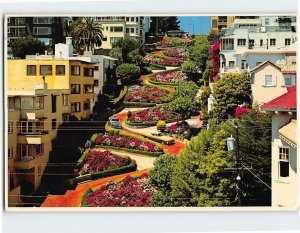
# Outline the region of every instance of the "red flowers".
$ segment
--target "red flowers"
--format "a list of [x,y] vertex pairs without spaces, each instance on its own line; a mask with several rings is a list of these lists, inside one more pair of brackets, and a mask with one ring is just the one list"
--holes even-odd
[[175,49],[171,49],[165,50],[163,51],[164,55],[172,57],[183,58],[188,58],[189,56],[188,54],[184,49],[180,48],[173,48]]
[[126,96],[125,97],[125,101],[130,102],[139,102],[152,103],[159,104],[168,102],[172,100],[173,94],[171,93],[167,90],[156,87],[146,86],[136,86],[138,85],[130,87],[130,88]]
[[163,150],[154,144],[150,142],[144,141],[139,140],[131,137],[120,135],[115,135],[111,136],[106,134],[99,134],[95,142],[97,146],[98,145],[108,146],[117,147],[144,151],[155,152],[160,152]]
[[153,56],[149,55],[146,55],[144,58],[144,62],[150,65],[153,64],[161,65],[166,66],[178,67],[179,66],[183,63],[183,61],[179,59],[167,59]]
[[153,193],[157,191],[151,184],[147,174],[142,174],[140,177],[135,179],[129,176],[126,177],[122,182],[118,183],[111,182],[105,186],[102,187],[98,190],[94,192],[88,194],[85,200],[86,205],[92,207],[147,207],[151,206],[150,202],[150,198]]
[[157,74],[150,76],[150,79],[154,81],[166,83],[170,83],[187,82],[188,80],[188,78],[183,72],[179,71],[168,71],[170,72],[166,72],[158,74]]
[[235,118],[239,118],[240,115],[254,110],[247,108],[238,106],[235,111]]
[[85,156],[84,160],[84,164],[82,167],[81,173],[85,174],[88,173],[103,171],[125,166],[129,164],[130,164],[131,160],[129,157],[121,157],[114,155],[109,151],[108,150],[103,152],[95,150],[93,150]]
[[179,119],[180,117],[180,115],[172,110],[168,107],[155,107],[147,109],[146,109],[142,111],[135,113],[129,118],[129,121],[133,123],[140,123],[155,122],[161,120],[165,120],[163,121],[174,119]]

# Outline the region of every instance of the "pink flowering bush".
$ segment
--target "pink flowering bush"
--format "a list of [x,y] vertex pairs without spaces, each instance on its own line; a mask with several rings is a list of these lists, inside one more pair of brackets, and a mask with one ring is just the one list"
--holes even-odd
[[178,67],[184,62],[180,59],[172,58],[164,58],[151,55],[150,56],[149,54],[144,57],[144,62],[149,65],[153,64],[167,66]]
[[162,152],[162,149],[150,142],[146,141],[142,141],[128,136],[118,135],[113,135],[103,134],[99,133],[95,142],[96,145],[123,148],[136,150],[150,152]]
[[187,82],[189,81],[188,76],[181,71],[171,71],[162,73],[158,74],[155,74],[150,76],[150,81],[153,80],[151,81],[166,83],[170,83],[177,84],[178,82],[182,83],[183,82]]
[[246,113],[253,111],[254,110],[244,107],[238,106],[235,111],[235,118],[239,118],[240,115]]
[[128,176],[125,179],[118,183],[112,181],[106,185],[101,187],[95,191],[89,191],[84,197],[82,202],[82,206],[93,207],[151,207],[150,199],[153,194],[158,191],[151,183],[146,173],[135,179],[134,177]]
[[212,61],[212,68],[211,73],[212,77],[216,77],[219,72],[220,66],[220,54],[219,56],[220,48],[220,43],[221,42],[218,41],[214,42],[210,49],[210,58]]
[[83,165],[80,173],[83,174],[97,172],[109,170],[125,166],[130,164],[131,160],[131,158],[127,157],[123,157],[117,156],[113,154],[108,150],[103,152],[95,150],[90,151],[85,157],[83,161]]
[[144,111],[137,112],[132,115],[128,120],[129,120],[129,123],[142,123],[153,122],[157,122],[161,120],[166,121],[174,119],[178,119],[182,117],[177,113],[173,111],[170,107],[164,106],[162,107],[155,107],[143,110]]
[[181,46],[188,45],[192,43],[192,40],[187,38],[168,37],[165,37],[165,38],[157,43],[158,46],[167,46],[165,47],[171,46],[169,47],[174,46]]
[[173,98],[174,97],[174,93],[172,93],[168,90],[156,87],[148,86],[139,86],[135,85],[137,86],[132,86],[128,91],[128,92],[125,97],[125,102],[138,102],[153,103],[158,104],[170,102]]
[[166,56],[179,58],[183,58],[185,59],[189,58],[189,56],[187,52],[182,48],[172,48],[174,49],[170,49],[162,51],[162,53]]

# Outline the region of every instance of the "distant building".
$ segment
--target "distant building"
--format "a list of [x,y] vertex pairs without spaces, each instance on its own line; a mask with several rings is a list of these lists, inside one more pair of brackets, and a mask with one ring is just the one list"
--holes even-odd
[[212,32],[221,32],[221,31],[226,29],[232,26],[234,20],[234,16],[213,16],[211,17],[210,30]]
[[297,96],[296,88],[293,88],[286,93],[262,105],[260,109],[272,115],[272,154],[270,155],[272,158],[272,207],[286,207],[290,209],[296,210],[299,196],[299,189],[298,191],[299,179],[297,169],[297,162],[299,158],[297,158],[297,104],[296,100]]
[[267,61],[260,64],[251,70],[250,74],[251,74],[252,98],[253,103],[260,105],[266,103],[279,96],[287,92],[291,88],[296,87],[296,73],[297,69],[296,64],[273,64],[271,61]]
[[184,31],[180,30],[171,30],[167,32],[167,36],[170,37],[177,37],[184,38],[188,38],[188,33]]

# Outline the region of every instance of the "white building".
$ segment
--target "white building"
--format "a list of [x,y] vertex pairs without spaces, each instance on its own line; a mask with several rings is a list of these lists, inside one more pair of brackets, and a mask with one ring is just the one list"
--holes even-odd
[[279,30],[279,27],[271,27],[273,26],[265,27],[257,26],[239,27],[235,26],[226,30],[225,35],[221,39],[221,44],[220,59],[221,69],[220,71],[221,75],[230,72],[239,72],[246,69],[248,71],[252,69],[256,66],[265,61],[269,61],[273,63],[277,63],[280,61],[284,62],[291,53],[295,58],[296,50],[296,32],[290,31],[283,31]]
[[111,49],[113,43],[126,36],[137,40],[143,44],[145,41],[145,34],[149,31],[150,27],[150,17],[96,17],[96,20],[101,23],[103,29],[103,33],[104,39],[101,46],[98,48],[107,49]]
[[297,115],[296,92],[296,88],[295,88],[261,106],[261,109],[272,115],[272,182],[272,207],[285,207],[288,209],[292,209],[296,210],[298,201],[298,179],[297,166],[299,159],[297,159]]

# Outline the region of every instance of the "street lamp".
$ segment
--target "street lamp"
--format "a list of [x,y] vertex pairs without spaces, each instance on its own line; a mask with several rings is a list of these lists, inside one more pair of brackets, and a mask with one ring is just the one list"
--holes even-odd
[[231,137],[227,138],[227,145],[228,151],[234,151],[235,149],[235,140],[232,136],[231,134]]

